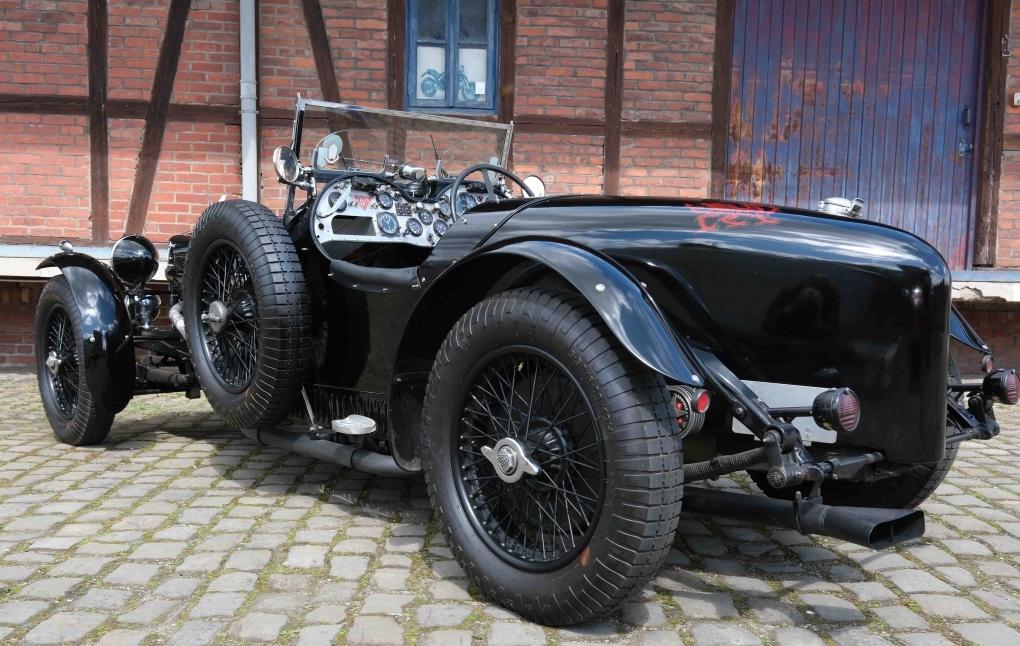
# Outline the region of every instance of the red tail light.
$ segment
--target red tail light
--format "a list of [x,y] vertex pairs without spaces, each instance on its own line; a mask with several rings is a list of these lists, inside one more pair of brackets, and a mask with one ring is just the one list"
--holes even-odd
[[1020,399],[1020,378],[1015,369],[999,369],[986,376],[983,382],[982,391],[994,401],[1002,404],[1015,405]]
[[701,390],[696,392],[695,398],[693,404],[694,412],[701,413],[705,413],[709,409],[711,402],[711,396],[708,390]]
[[818,395],[815,400],[812,407],[812,415],[816,423],[823,428],[840,432],[851,432],[856,429],[859,424],[861,412],[859,399],[854,391],[848,388],[841,388],[829,390]]

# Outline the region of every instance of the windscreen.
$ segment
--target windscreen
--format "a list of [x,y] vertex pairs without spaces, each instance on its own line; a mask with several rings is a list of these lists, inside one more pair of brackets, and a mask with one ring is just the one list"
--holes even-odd
[[340,171],[349,170],[380,172],[390,166],[405,163],[421,166],[431,175],[452,176],[469,166],[477,164],[505,164],[511,129],[509,125],[432,115],[362,108],[354,106],[307,101],[304,115],[302,141],[313,147],[310,152],[312,167],[317,171]]

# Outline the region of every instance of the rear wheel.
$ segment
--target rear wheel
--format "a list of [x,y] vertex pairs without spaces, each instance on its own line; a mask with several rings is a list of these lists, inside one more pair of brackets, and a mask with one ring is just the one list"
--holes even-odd
[[197,377],[213,408],[231,425],[240,428],[269,428],[288,415],[305,379],[311,342],[307,293],[299,258],[284,224],[269,209],[252,202],[237,200],[215,203],[206,210],[198,222],[189,247],[184,274],[183,302],[188,341]]
[[37,308],[35,322],[35,349],[38,385],[45,413],[58,439],[65,443],[78,446],[101,443],[109,433],[115,414],[105,409],[89,389],[83,370],[84,344],[81,315],[68,283],[63,276],[57,276],[49,281],[42,291]]
[[608,613],[657,572],[670,548],[682,500],[682,450],[663,378],[640,365],[621,348],[589,305],[581,297],[549,289],[527,289],[503,293],[481,302],[461,318],[444,342],[430,376],[425,402],[424,463],[428,487],[437,518],[459,563],[491,598],[530,619],[552,625],[578,623]]

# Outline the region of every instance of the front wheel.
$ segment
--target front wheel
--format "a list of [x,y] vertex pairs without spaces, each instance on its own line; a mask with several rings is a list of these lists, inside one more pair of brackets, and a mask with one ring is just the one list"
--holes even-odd
[[635,361],[616,341],[590,306],[579,296],[547,289],[525,289],[498,294],[478,304],[460,319],[447,337],[432,369],[425,400],[424,464],[429,493],[439,523],[460,565],[491,598],[529,619],[552,625],[577,623],[609,613],[658,571],[671,545],[682,501],[682,449],[663,379]]
[[115,414],[104,407],[99,398],[89,388],[83,369],[85,352],[82,328],[82,316],[67,280],[62,275],[51,279],[42,290],[36,312],[35,323],[35,352],[38,384],[44,411],[57,438],[64,443],[77,446],[97,444],[103,441],[109,433]]

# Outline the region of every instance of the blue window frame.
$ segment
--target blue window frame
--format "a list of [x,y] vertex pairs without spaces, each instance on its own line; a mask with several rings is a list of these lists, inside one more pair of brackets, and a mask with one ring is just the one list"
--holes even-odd
[[[498,83],[497,74],[498,0],[408,0],[408,28],[406,88],[406,105],[412,109],[463,112],[495,112]],[[451,75],[448,70],[457,70]]]

